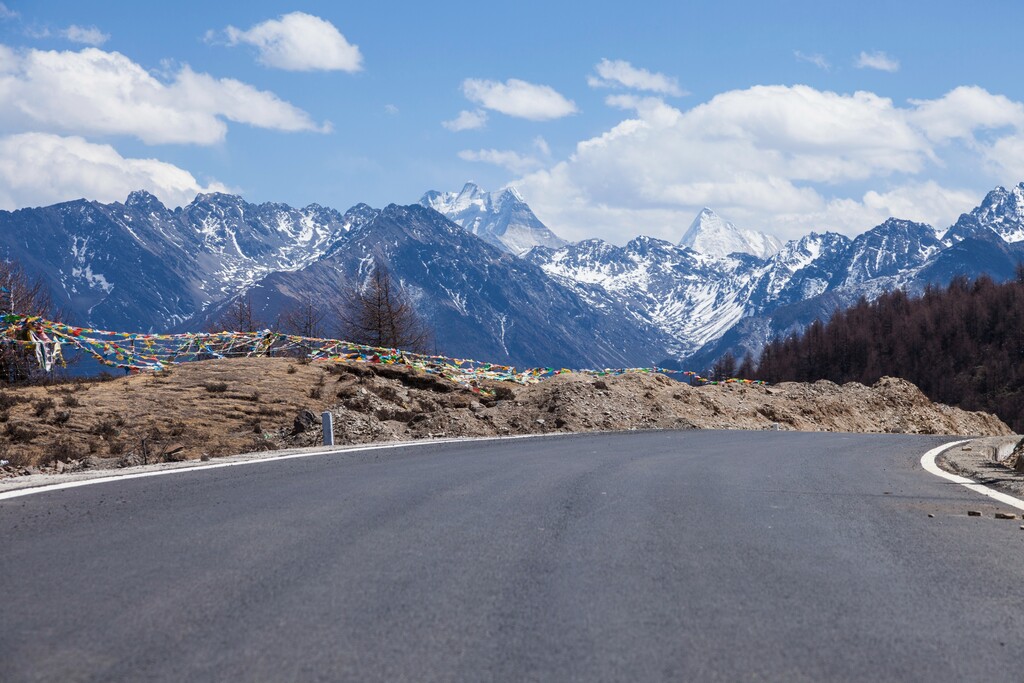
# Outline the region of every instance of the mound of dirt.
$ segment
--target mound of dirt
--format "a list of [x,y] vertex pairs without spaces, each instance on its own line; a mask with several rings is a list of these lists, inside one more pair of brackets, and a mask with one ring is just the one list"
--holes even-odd
[[853,383],[841,386],[826,381],[765,386],[735,384],[695,387],[657,374],[635,373],[600,378],[583,374],[562,374],[533,385],[483,381],[481,392],[411,368],[357,363],[308,363],[286,358],[243,358],[182,364],[163,374],[130,376],[111,380],[14,389],[0,392],[0,459],[9,461],[0,470],[10,476],[41,467],[48,471],[132,465],[321,444],[320,412],[333,412],[336,444],[345,444],[443,437],[644,429],[686,429],[693,428],[1001,435],[1012,432],[995,416],[931,403],[914,385],[900,379],[884,378],[871,387]]

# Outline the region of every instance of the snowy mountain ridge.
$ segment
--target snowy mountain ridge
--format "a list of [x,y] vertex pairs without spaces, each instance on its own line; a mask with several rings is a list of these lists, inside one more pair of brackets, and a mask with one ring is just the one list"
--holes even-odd
[[773,236],[757,231],[741,229],[721,217],[710,208],[705,207],[695,218],[679,242],[680,247],[689,247],[695,251],[716,257],[725,257],[733,253],[751,254],[760,258],[767,258],[779,251],[783,243]]
[[427,191],[419,201],[422,206],[433,209],[478,237],[504,250],[517,255],[522,255],[537,246],[556,248],[566,245],[566,241],[558,237],[539,220],[515,188],[510,187],[498,192],[486,192],[473,182],[467,182],[459,193],[451,192]]

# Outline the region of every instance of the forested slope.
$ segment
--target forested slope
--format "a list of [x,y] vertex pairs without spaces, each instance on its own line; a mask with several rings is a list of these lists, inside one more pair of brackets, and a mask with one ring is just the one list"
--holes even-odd
[[999,284],[984,276],[972,282],[962,277],[954,279],[946,288],[928,288],[921,297],[910,297],[900,290],[885,294],[870,303],[864,299],[848,309],[835,312],[828,322],[815,321],[801,334],[773,341],[762,351],[757,376],[770,382],[830,380],[840,383],[854,381],[870,384],[887,375],[904,378],[916,384],[932,400],[972,410],[994,412],[1019,433],[1024,431],[1024,268],[1019,268],[1016,281]]

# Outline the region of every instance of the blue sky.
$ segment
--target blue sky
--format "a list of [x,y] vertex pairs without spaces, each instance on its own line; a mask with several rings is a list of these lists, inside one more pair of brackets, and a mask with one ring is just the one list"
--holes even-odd
[[945,227],[995,185],[1024,181],[1024,86],[1018,26],[1024,25],[1024,3],[1008,0],[974,4],[947,2],[696,2],[566,3],[279,2],[217,3],[62,2],[2,0],[0,18],[0,209],[43,204],[80,197],[120,201],[132,188],[145,187],[173,206],[186,202],[198,191],[221,189],[240,193],[249,201],[315,202],[344,210],[353,204],[411,203],[428,189],[457,190],[470,178],[490,190],[514,183],[544,222],[569,240],[598,236],[620,243],[640,233],[677,240],[704,204],[739,224],[791,239],[814,229],[857,234],[892,214]]

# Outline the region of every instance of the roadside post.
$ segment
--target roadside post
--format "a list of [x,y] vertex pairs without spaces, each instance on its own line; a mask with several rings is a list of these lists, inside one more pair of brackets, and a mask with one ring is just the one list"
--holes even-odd
[[334,446],[333,416],[330,411],[323,411],[322,416],[323,446]]

